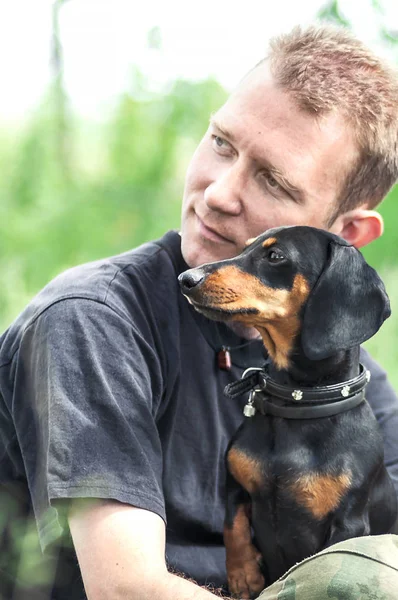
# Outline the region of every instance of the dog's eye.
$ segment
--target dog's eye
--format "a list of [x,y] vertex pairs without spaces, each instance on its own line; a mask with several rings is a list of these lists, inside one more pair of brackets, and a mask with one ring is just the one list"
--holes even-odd
[[284,255],[280,250],[276,249],[272,249],[268,254],[268,258],[269,262],[273,263],[277,263],[282,261],[286,259]]

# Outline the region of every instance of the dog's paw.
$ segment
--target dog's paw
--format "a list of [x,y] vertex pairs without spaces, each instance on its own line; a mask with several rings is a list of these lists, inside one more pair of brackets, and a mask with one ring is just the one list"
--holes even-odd
[[239,598],[243,600],[250,600],[256,598],[265,587],[265,581],[259,566],[261,555],[257,554],[239,565],[235,565],[228,569],[228,582],[229,590],[233,598]]

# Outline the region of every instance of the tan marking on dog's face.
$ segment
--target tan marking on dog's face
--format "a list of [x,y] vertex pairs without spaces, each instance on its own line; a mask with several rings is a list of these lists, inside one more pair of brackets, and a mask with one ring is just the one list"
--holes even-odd
[[303,505],[310,511],[315,518],[320,519],[326,517],[329,513],[337,508],[342,498],[350,487],[351,483],[351,473],[347,472],[337,476],[329,475],[322,475],[313,473],[302,476],[297,481],[290,485],[290,491],[295,498],[298,504]]
[[229,470],[238,483],[239,483],[251,494],[260,488],[264,482],[264,476],[261,467],[261,463],[254,458],[249,456],[237,448],[232,447],[229,451],[227,457],[227,462]]
[[298,315],[301,307],[308,297],[310,287],[304,276],[300,274],[296,275],[291,290],[285,289],[277,289],[263,285],[259,279],[233,266],[226,266],[211,274],[202,286],[207,306],[223,310],[233,310],[256,309],[256,314],[242,314],[231,315],[229,319],[241,322],[248,326],[257,328],[262,336],[264,344],[272,359],[278,368],[287,368],[289,361],[288,356],[291,350],[300,326]]
[[[233,266],[224,266],[208,276],[201,289],[201,293],[206,301],[207,306],[227,310],[234,310],[255,309],[260,315],[246,315],[250,319],[255,319],[261,324],[270,319],[285,318],[291,315],[293,309],[304,301],[309,289],[308,283],[301,274],[296,275],[291,289],[276,289],[265,285],[256,277]],[[243,315],[238,315],[236,319],[240,319]]]
[[289,356],[295,340],[300,328],[300,321],[298,315],[301,307],[306,300],[309,294],[309,285],[307,281],[303,276],[299,274],[295,278],[292,290],[288,300],[289,308],[286,316],[283,320],[271,321],[264,327],[256,326],[262,336],[263,342],[275,365],[280,369],[286,369],[289,365]]
[[277,242],[277,239],[275,238],[268,238],[263,242],[262,247],[267,248],[271,246]]

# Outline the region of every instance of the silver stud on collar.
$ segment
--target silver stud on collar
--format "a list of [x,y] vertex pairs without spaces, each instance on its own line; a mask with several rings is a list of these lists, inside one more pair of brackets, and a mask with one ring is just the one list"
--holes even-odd
[[301,400],[303,396],[303,392],[300,390],[294,390],[292,393],[292,395],[293,399],[297,401]]
[[367,368],[365,371],[365,377],[368,384],[371,378],[371,374],[369,370]]
[[341,391],[341,394],[343,397],[347,397],[350,393],[350,389],[351,389],[349,385],[347,385],[343,387]]

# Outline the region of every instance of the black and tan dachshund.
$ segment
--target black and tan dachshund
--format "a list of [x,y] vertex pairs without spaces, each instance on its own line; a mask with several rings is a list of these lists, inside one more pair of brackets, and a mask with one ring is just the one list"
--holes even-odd
[[186,271],[179,278],[181,289],[196,309],[211,319],[223,321],[239,321],[259,331],[271,360],[268,372],[252,372],[246,380],[253,389],[245,411],[246,417],[229,445],[226,456],[227,470],[227,503],[224,533],[230,593],[239,598],[253,598],[296,563],[330,545],[352,537],[389,532],[395,521],[397,509],[396,495],[384,464],[382,436],[372,411],[363,394],[369,374],[359,363],[359,344],[371,337],[390,314],[389,302],[382,281],[357,250],[336,235],[310,227],[298,226],[273,229],[250,241],[244,251],[237,257]]

